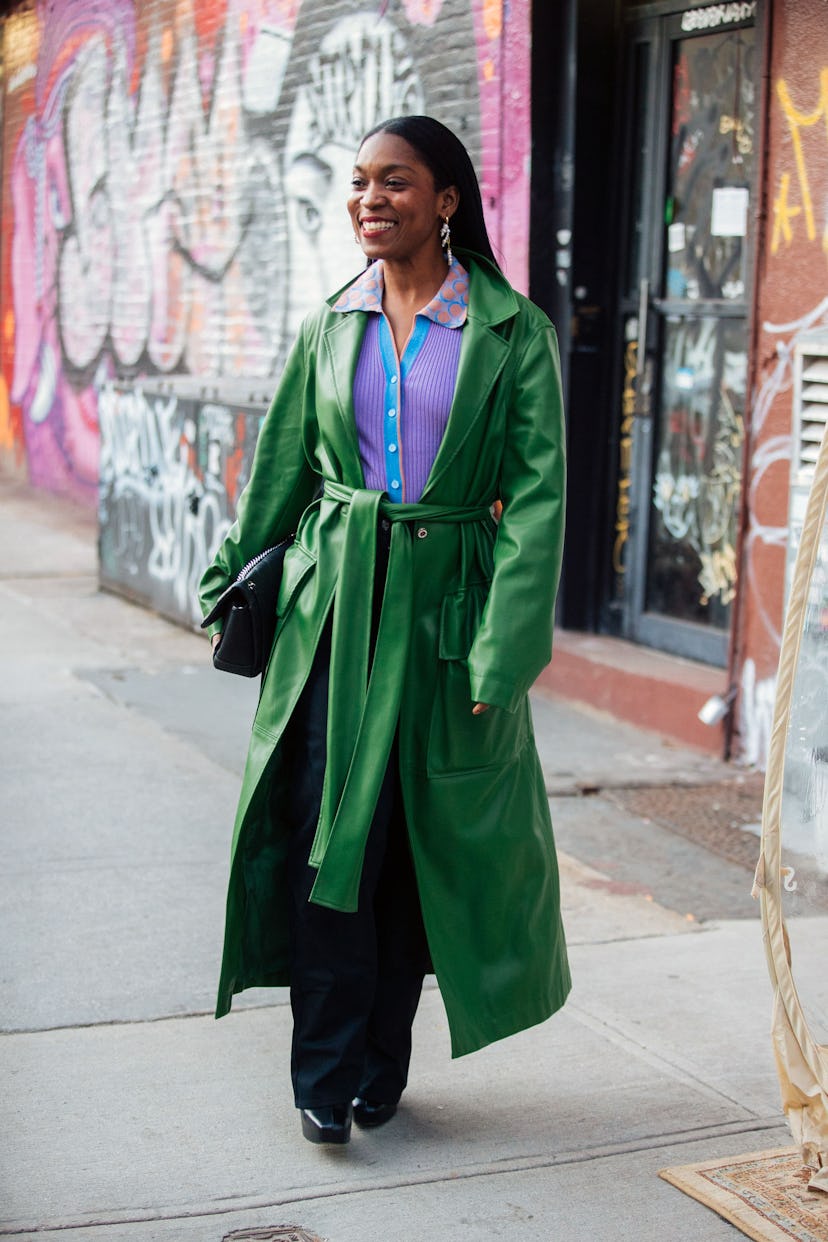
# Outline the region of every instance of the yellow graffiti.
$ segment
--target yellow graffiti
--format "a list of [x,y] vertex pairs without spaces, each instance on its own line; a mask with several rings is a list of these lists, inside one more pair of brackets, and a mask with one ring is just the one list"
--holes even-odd
[[779,193],[774,202],[774,225],[771,246],[771,253],[776,255],[782,238],[788,246],[792,242],[793,236],[790,223],[791,219],[800,214],[802,209],[799,205],[793,206],[789,205],[788,198],[790,183],[790,173],[784,172],[780,179]]
[[736,558],[735,549],[732,544],[726,542],[721,549],[703,551],[699,554],[702,566],[698,579],[702,593],[699,601],[706,606],[712,598],[719,595],[721,604],[726,605],[734,601],[736,590]]
[[624,386],[622,392],[622,417],[620,430],[618,495],[615,527],[616,535],[612,555],[612,566],[617,575],[625,574],[624,549],[629,537],[629,525],[632,449],[632,436],[635,408],[637,361],[637,341],[630,341],[626,347],[624,359]]
[[[794,236],[789,222],[797,215],[803,214],[807,239],[812,242],[816,240],[816,227],[811,189],[803,146],[802,131],[816,125],[820,120],[824,122],[828,138],[828,66],[820,73],[820,94],[817,108],[810,112],[803,112],[794,105],[786,80],[780,79],[777,83],[777,93],[781,107],[789,126],[802,206],[789,204],[790,173],[781,173],[779,191],[774,203],[774,226],[771,247],[772,254],[776,254],[781,240],[790,245]],[[828,224],[822,239],[823,248],[828,256]]]
[[753,149],[752,137],[741,118],[723,114],[720,118],[719,127],[720,134],[725,135],[729,133],[735,133],[738,152],[743,155],[752,153]]

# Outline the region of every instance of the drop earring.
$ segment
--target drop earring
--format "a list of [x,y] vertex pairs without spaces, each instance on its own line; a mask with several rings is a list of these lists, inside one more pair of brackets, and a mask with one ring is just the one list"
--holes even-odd
[[451,234],[450,230],[449,217],[445,216],[440,231],[441,246],[445,252],[447,263],[450,267],[453,261],[453,256],[451,248]]

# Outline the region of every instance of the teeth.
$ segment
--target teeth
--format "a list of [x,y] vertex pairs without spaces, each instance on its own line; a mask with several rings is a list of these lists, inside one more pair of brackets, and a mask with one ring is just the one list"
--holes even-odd
[[393,222],[363,222],[362,229],[365,234],[377,233],[389,230],[394,227]]

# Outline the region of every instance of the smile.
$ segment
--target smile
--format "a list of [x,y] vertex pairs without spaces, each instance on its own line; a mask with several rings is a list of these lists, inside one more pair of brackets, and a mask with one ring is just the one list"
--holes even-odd
[[395,222],[378,220],[365,220],[361,222],[361,229],[365,235],[372,235],[387,231],[395,227]]

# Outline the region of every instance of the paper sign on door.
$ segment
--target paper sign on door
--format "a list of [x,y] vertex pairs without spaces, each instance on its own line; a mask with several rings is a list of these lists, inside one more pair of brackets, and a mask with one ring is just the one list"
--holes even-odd
[[715,236],[732,237],[744,237],[747,232],[747,219],[749,199],[749,192],[747,188],[731,187],[722,187],[713,189],[712,204],[711,235]]

